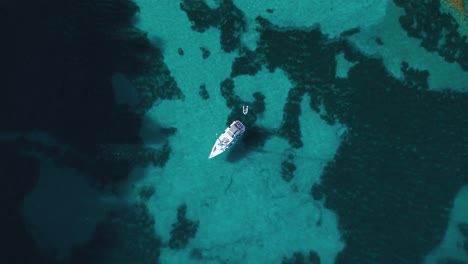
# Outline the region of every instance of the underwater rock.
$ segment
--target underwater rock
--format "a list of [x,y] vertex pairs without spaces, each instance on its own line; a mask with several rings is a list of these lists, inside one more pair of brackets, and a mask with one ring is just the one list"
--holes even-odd
[[313,250],[312,249],[309,253],[309,258],[310,264],[320,264],[321,262],[320,258],[317,252]]
[[246,24],[244,20],[244,15],[242,11],[235,6],[232,0],[223,0],[218,8],[220,14],[220,18],[219,27],[221,31],[221,45],[222,49],[226,52],[231,52],[241,47],[241,36],[246,30]]
[[269,71],[273,72],[276,68],[280,68],[286,72],[288,76],[293,82],[310,86],[314,84],[319,80],[322,82],[331,82],[335,80],[337,63],[335,58],[338,48],[339,40],[328,40],[326,35],[322,34],[318,26],[313,27],[305,31],[294,29],[286,29],[277,27],[273,25],[267,20],[261,17],[255,19],[260,26],[258,30],[260,34],[260,38],[258,42],[257,53],[262,56],[262,62],[264,60]]
[[366,57],[360,50],[356,49],[352,43],[346,39],[340,39],[337,44],[336,49],[337,49],[337,53],[339,52],[343,52],[344,54],[344,58],[348,61],[352,63],[358,62],[363,60],[367,58]]
[[206,85],[205,84],[201,84],[199,88],[199,94],[203,100],[206,100],[210,98],[210,97],[206,88]]
[[383,40],[379,37],[376,37],[375,40],[376,43],[380,46],[384,45],[384,44]]
[[136,76],[132,81],[139,95],[140,101],[137,108],[143,113],[152,107],[155,101],[159,99],[174,100],[179,100],[184,98],[184,95],[178,86],[174,78],[171,74],[164,61],[163,55],[158,51],[146,56],[146,59],[150,65],[146,67],[144,75]]
[[266,108],[265,105],[265,96],[260,92],[256,92],[251,95],[253,96],[255,100],[252,106],[256,114],[259,114],[264,112]]
[[421,39],[421,46],[429,51],[437,51],[439,55],[443,57],[448,62],[457,62],[466,72],[468,69],[468,45],[466,36],[461,36],[457,30],[459,26],[451,15],[440,12],[440,1],[426,1],[410,0],[408,1],[398,0],[393,1],[399,6],[404,8],[406,14],[400,17],[400,23],[403,29],[407,31],[409,36],[416,38]]
[[322,199],[324,195],[323,196],[323,191],[320,185],[321,184],[314,183],[311,190],[311,194],[314,200],[318,201]]
[[303,146],[301,138],[301,133],[299,121],[299,117],[301,113],[301,103],[305,90],[301,87],[295,87],[289,91],[286,104],[283,111],[283,119],[280,127],[278,131],[278,135],[286,139],[293,148],[299,148]]
[[[311,193],[315,200],[324,200],[325,207],[337,213],[339,229],[346,246],[337,256],[336,263],[421,263],[428,252],[438,245],[443,237],[449,218],[448,211],[459,188],[468,182],[467,175],[461,172],[467,171],[468,150],[458,140],[466,141],[466,107],[468,98],[465,94],[450,92],[437,93],[423,89],[408,89],[408,87],[425,87],[425,76],[406,68],[410,85],[391,76],[380,59],[368,58],[343,37],[335,41],[322,34],[319,27],[313,27],[306,30],[278,28],[265,19],[258,17],[260,38],[256,52],[264,61],[268,70],[282,69],[295,85],[290,91],[283,113],[283,119],[278,135],[288,140],[291,146],[300,148],[300,125],[297,118],[301,114],[300,103],[306,93],[311,97],[310,107],[316,111],[325,108],[327,123],[340,122],[349,128],[349,132],[339,147],[334,161],[326,165],[320,184],[312,187]],[[427,7],[439,1],[402,1],[396,1],[400,5],[408,5],[414,14],[406,19],[407,27],[414,28],[414,37],[426,38],[424,45],[430,49],[431,45],[444,43],[431,35],[427,30],[440,30],[440,25],[446,17],[430,16],[430,12],[437,13],[439,8]],[[432,46],[449,56],[453,55],[460,64],[467,53],[457,37],[451,36],[450,45]],[[344,57],[353,64],[348,73],[348,78],[336,78],[336,54],[344,52]],[[449,180],[442,175],[453,175]],[[394,214],[403,210],[406,214]],[[450,46],[461,45],[458,49]]]
[[177,51],[180,56],[183,56],[184,54],[184,50],[182,48],[178,48],[178,50]]
[[345,31],[340,34],[340,37],[346,37],[354,35],[360,33],[360,31],[361,31],[359,27],[356,27]]
[[197,231],[198,225],[198,221],[193,221],[186,218],[187,205],[183,204],[177,210],[177,222],[172,225],[171,236],[168,244],[171,249],[180,249],[185,248],[191,238],[195,237]]
[[261,69],[262,65],[262,64],[256,52],[247,49],[243,49],[242,52],[243,54],[240,56],[235,58],[233,64],[232,63],[231,77],[235,77],[241,75],[254,75]]
[[220,15],[217,9],[213,10],[203,1],[183,0],[181,4],[180,3],[180,8],[186,13],[188,18],[192,24],[192,29],[198,32],[202,32],[206,31],[210,27],[218,27],[220,19]]
[[[382,67],[366,63],[365,69],[354,68],[350,74],[350,83],[354,92],[353,97],[358,100],[353,102],[349,112],[357,114],[359,118],[346,119],[346,125],[352,128],[350,134],[341,144],[333,162],[326,167],[321,177],[321,188],[325,196],[325,207],[335,211],[339,220],[339,228],[343,228],[343,236],[346,246],[338,255],[336,263],[421,263],[427,253],[439,244],[445,233],[449,217],[448,208],[452,207],[453,198],[461,186],[468,182],[467,176],[461,173],[467,169],[464,159],[468,154],[458,141],[468,128],[458,118],[467,118],[462,106],[468,102],[467,95],[448,92],[440,93],[407,89],[403,83],[393,82]],[[365,109],[374,109],[374,113],[365,112]],[[377,226],[362,225],[363,221]],[[411,119],[403,119],[402,112]],[[449,179],[442,175],[454,175]],[[405,214],[393,214],[404,210]],[[360,206],[349,206],[351,202]],[[376,259],[368,259],[371,254]],[[397,251],[399,258],[394,257]]]
[[226,101],[226,103],[227,107],[232,109],[233,107],[242,105],[239,96],[238,96],[234,93],[234,89],[235,87],[233,79],[229,78],[228,78],[221,82],[220,86],[221,94]]
[[200,49],[202,52],[202,58],[205,59],[206,59],[210,56],[211,52],[207,49],[203,47],[200,47]]
[[294,163],[294,156],[293,154],[289,154],[287,157],[287,159],[282,162],[281,167],[281,175],[284,181],[289,182],[294,178],[294,171],[297,169]]
[[192,29],[198,32],[204,32],[210,27],[218,27],[221,32],[220,40],[221,48],[226,52],[231,52],[241,47],[241,36],[246,30],[246,24],[245,24],[243,12],[235,6],[232,0],[222,0],[217,9],[212,9],[203,1],[184,0],[180,5],[180,7],[187,15],[192,24]]
[[414,89],[427,90],[429,89],[428,82],[429,72],[426,70],[419,70],[409,67],[409,64],[406,62],[402,62],[401,71],[403,74],[405,78],[405,84],[410,88]]
[[295,164],[287,160],[285,161],[283,161],[281,165],[281,174],[284,181],[289,182],[294,178],[294,172],[296,169],[296,168]]

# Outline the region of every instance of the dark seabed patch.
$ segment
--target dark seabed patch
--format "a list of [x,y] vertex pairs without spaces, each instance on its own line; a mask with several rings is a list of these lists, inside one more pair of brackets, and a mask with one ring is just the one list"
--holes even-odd
[[161,243],[159,238],[155,235],[154,222],[153,218],[144,204],[135,204],[121,209],[110,212],[104,221],[97,226],[93,238],[87,244],[75,247],[72,254],[72,264],[78,264],[82,263],[95,264],[130,263],[139,264],[158,263]]
[[[144,32],[133,26],[134,16],[140,9],[130,0],[35,1],[18,1],[0,2],[0,19],[4,40],[0,43],[2,59],[0,66],[3,83],[0,99],[0,128],[4,133],[0,141],[0,155],[10,158],[9,164],[1,164],[7,182],[2,186],[10,186],[5,204],[11,217],[3,226],[17,235],[7,236],[9,247],[8,263],[54,263],[54,252],[42,253],[36,247],[31,234],[33,227],[25,225],[19,214],[20,200],[33,189],[37,181],[38,156],[49,158],[59,166],[70,167],[81,173],[95,189],[112,189],[127,177],[134,167],[151,165],[163,168],[172,151],[167,139],[176,131],[171,128],[160,128],[157,139],[159,147],[155,148],[144,146],[140,136],[144,113],[158,100],[183,99],[183,95],[165,64],[160,47],[154,47]],[[111,79],[114,73],[123,73],[134,85],[138,101],[135,107],[116,103]],[[80,249],[80,257],[86,256],[89,264],[106,254],[112,257],[113,245],[99,249],[99,242],[114,243],[99,236],[98,241],[92,241]],[[159,247],[158,241],[149,239],[139,242],[154,253],[122,251],[130,256],[140,254],[133,263],[141,263],[145,257],[157,262]],[[124,224],[109,221],[98,227],[106,232],[115,227],[125,229]],[[129,221],[134,216],[140,219],[138,213],[119,212],[115,222],[122,217]],[[127,241],[142,230],[133,230],[135,234],[125,233]],[[150,220],[146,224],[144,232],[151,233]],[[12,164],[27,166],[21,168]]]
[[[454,92],[434,92],[429,90],[427,79],[430,73],[411,68],[407,63],[402,65],[403,81],[391,77],[380,60],[364,56],[346,40],[347,36],[360,33],[358,28],[345,32],[337,39],[330,39],[317,27],[305,29],[278,28],[262,17],[257,18],[260,37],[257,50],[252,51],[242,47],[241,38],[246,29],[243,13],[229,0],[223,1],[217,9],[211,9],[204,2],[185,0],[179,5],[187,15],[195,31],[200,33],[214,26],[221,31],[220,44],[225,53],[240,52],[232,65],[231,76],[220,84],[220,92],[231,112],[227,117],[227,124],[237,118],[250,127],[237,147],[259,151],[267,139],[275,135],[285,138],[293,148],[302,148],[300,124],[301,102],[308,94],[310,108],[318,112],[322,105],[326,111],[320,115],[328,124],[343,123],[349,130],[333,161],[327,165],[320,184],[312,186],[311,195],[337,214],[339,227],[346,245],[337,258],[336,263],[419,263],[443,238],[453,200],[460,187],[467,184],[468,95]],[[5,41],[0,42],[2,59],[0,73],[5,84],[0,97],[0,129],[16,136],[0,140],[0,170],[4,176],[3,192],[7,217],[1,218],[4,227],[8,263],[55,263],[54,252],[41,252],[34,243],[30,228],[25,225],[19,210],[24,196],[33,189],[39,176],[40,161],[33,155],[45,156],[64,166],[75,168],[92,182],[105,186],[113,186],[126,178],[133,167],[150,165],[163,167],[170,156],[171,149],[166,139],[177,132],[174,128],[160,128],[155,140],[160,146],[157,150],[143,146],[140,133],[144,113],[158,100],[184,99],[183,95],[165,63],[160,48],[172,48],[157,40],[153,41],[157,48],[152,46],[145,33],[132,26],[133,17],[139,8],[129,0],[38,1],[10,1],[0,4],[0,17]],[[113,211],[97,229],[91,242],[74,248],[71,263],[146,263],[157,262],[162,244],[154,230],[154,222],[143,203]],[[421,40],[421,47],[436,52],[450,62],[456,62],[464,69],[468,69],[468,47],[465,39],[456,32],[457,26],[452,17],[439,13],[439,1],[394,1],[407,13],[400,18],[400,23],[410,36]],[[258,117],[265,111],[265,96],[252,90],[254,101],[242,101],[236,93],[233,78],[240,75],[255,75],[263,65],[270,71],[281,68],[294,85],[288,95],[279,132],[255,125]],[[179,207],[168,246],[174,249],[183,249],[196,234],[198,222],[186,218],[186,206]],[[114,72],[126,73],[135,84],[139,100],[136,109],[115,103],[111,77]],[[284,263],[320,263],[317,252],[300,252],[284,257]],[[348,61],[354,62],[346,78],[336,78],[336,55],[341,52]],[[292,156],[283,167],[286,179],[293,177],[295,162]],[[53,143],[29,137],[29,133],[39,132],[57,140]],[[141,200],[150,199],[157,190],[141,189]],[[244,116],[238,106],[245,104],[253,106],[249,115]],[[203,251],[194,249],[189,253],[193,259],[203,259]],[[210,98],[200,88],[200,97]],[[233,154],[227,160],[243,158]],[[464,234],[466,227],[462,225],[458,228]],[[458,263],[453,258],[445,263]],[[468,249],[467,238],[463,246]]]
[[221,47],[225,52],[229,53],[241,47],[241,36],[246,30],[246,26],[243,12],[235,6],[232,0],[227,0],[221,1],[217,9],[211,9],[205,2],[201,1],[183,0],[179,7],[186,13],[188,18],[192,23],[192,29],[198,32],[203,32],[212,27],[217,27],[221,32],[220,41]]
[[440,11],[440,1],[429,1],[399,0],[394,0],[395,4],[403,8],[406,14],[400,17],[399,21],[404,30],[406,30],[409,36],[421,40],[421,46],[427,50],[432,52],[436,52],[448,62],[457,62],[466,72],[468,69],[468,45],[466,36],[461,36],[458,31],[459,26],[451,15]]
[[191,220],[186,217],[187,207],[184,203],[177,209],[177,222],[172,225],[172,228],[170,233],[171,235],[168,245],[171,249],[175,250],[179,250],[184,248],[188,245],[189,240],[195,237],[198,227],[199,223],[196,221]]
[[[468,95],[452,92],[430,92],[427,80],[430,73],[411,68],[407,63],[402,63],[403,80],[394,79],[386,70],[381,60],[366,57],[347,41],[347,36],[360,33],[358,28],[345,32],[338,39],[330,39],[317,27],[306,29],[285,29],[274,26],[266,19],[258,17],[260,38],[256,51],[246,51],[233,62],[231,77],[248,74],[253,76],[263,64],[271,71],[281,67],[295,85],[289,92],[283,111],[283,120],[277,135],[287,139],[293,148],[302,148],[299,118],[301,111],[300,104],[306,94],[310,97],[310,107],[318,113],[321,105],[326,111],[320,115],[329,124],[341,123],[347,126],[349,131],[338,151],[335,160],[327,165],[320,185],[315,185],[311,191],[313,198],[319,200],[324,199],[326,208],[336,211],[346,248],[338,255],[337,263],[419,263],[441,242],[448,223],[449,214],[456,194],[461,186],[468,183],[468,177],[462,173],[468,168],[464,161],[468,155],[466,147],[468,127],[467,128]],[[441,36],[425,31],[423,47],[436,50],[449,61],[456,61],[463,66],[466,54],[464,45],[452,32],[451,39],[456,43],[446,42],[443,46],[435,47],[433,41]],[[233,79],[226,79],[221,85],[221,92],[230,110],[243,103],[235,93],[235,85]],[[336,78],[336,54],[344,52],[344,57],[355,64],[350,70],[347,78]],[[294,163],[290,161],[283,166],[284,175],[291,177]],[[445,20],[431,22],[426,18],[419,27],[420,31],[425,29],[424,23],[438,25]],[[300,256],[296,255],[284,261],[297,261]],[[233,110],[227,122],[238,114]],[[253,125],[256,119],[244,121]]]
[[301,252],[295,252],[291,257],[287,257],[283,258],[282,263],[283,264],[320,264],[321,262],[319,255],[315,251],[311,250],[308,254],[305,254]]
[[[318,112],[318,106],[322,104],[327,112],[321,117],[330,124],[338,122],[345,124],[349,130],[333,161],[327,165],[320,185],[314,185],[311,194],[316,199],[325,199],[325,206],[337,213],[341,232],[346,245],[343,251],[339,253],[336,263],[419,263],[441,242],[448,224],[449,213],[456,195],[461,186],[468,183],[466,160],[468,156],[466,147],[467,141],[468,95],[454,92],[438,92],[428,91],[427,79],[430,73],[412,69],[406,64],[401,65],[405,77],[403,81],[392,78],[380,60],[368,58],[355,49],[344,37],[329,41],[317,27],[305,30],[284,29],[273,26],[263,18],[257,18],[262,27],[257,56],[263,56],[269,69],[282,68],[296,85],[290,90],[284,110],[282,127],[279,134],[288,139],[292,147],[301,148],[299,117],[301,113],[300,102],[305,94],[310,95],[310,107]],[[346,79],[335,77],[336,62],[335,55],[342,51],[346,59],[356,63],[350,70]]]
[[0,219],[0,224],[3,228],[2,237],[2,259],[9,263],[25,263],[52,264],[56,263],[53,252],[44,252],[40,250],[34,242],[30,229],[25,223],[21,211],[21,207],[25,196],[34,189],[34,186],[38,181],[40,173],[40,162],[36,157],[22,153],[11,142],[0,141],[0,173],[2,177],[0,196],[3,208],[3,215]]
[[201,84],[199,88],[199,93],[200,97],[204,100],[208,100],[210,97],[208,92],[206,88],[206,84]]

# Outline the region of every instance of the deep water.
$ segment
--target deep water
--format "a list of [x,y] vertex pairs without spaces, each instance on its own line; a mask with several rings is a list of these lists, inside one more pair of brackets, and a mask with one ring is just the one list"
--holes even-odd
[[[468,194],[468,84],[463,88],[446,83],[443,89],[431,85],[442,67],[456,67],[452,79],[468,77],[468,42],[461,29],[468,26],[455,20],[449,1],[370,1],[364,6],[343,1],[322,4],[300,3],[297,8],[288,3],[252,3],[242,0],[203,1],[97,0],[4,0],[0,2],[0,25],[3,37],[0,43],[0,168],[3,208],[0,225],[3,229],[0,247],[2,263],[119,263],[330,263],[435,264],[468,262]],[[217,134],[237,118],[248,128],[239,142],[222,156],[206,160]],[[398,33],[420,44],[415,49],[393,54],[385,47],[391,32],[383,21],[398,21]],[[440,65],[411,62],[410,52],[438,57]],[[399,60],[400,75],[396,77],[385,58]],[[347,15],[349,24],[330,21]],[[250,106],[247,116],[240,112],[244,104]],[[310,17],[298,15],[310,9]],[[368,35],[375,26],[380,30]],[[398,50],[408,48],[403,42]]]

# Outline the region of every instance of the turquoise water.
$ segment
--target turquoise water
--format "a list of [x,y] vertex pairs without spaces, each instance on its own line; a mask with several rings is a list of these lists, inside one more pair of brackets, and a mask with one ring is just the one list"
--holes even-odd
[[[303,110],[300,120],[304,148],[292,151],[286,140],[276,137],[268,141],[264,147],[235,162],[227,162],[227,153],[210,160],[207,157],[218,134],[224,131],[227,116],[230,112],[219,92],[219,84],[230,74],[232,63],[238,52],[227,54],[221,50],[218,29],[210,29],[203,33],[193,32],[187,17],[180,9],[177,1],[162,1],[157,4],[151,1],[140,1],[141,10],[139,27],[163,40],[165,61],[181,89],[186,96],[182,101],[163,101],[148,112],[148,118],[157,120],[165,127],[177,127],[178,133],[170,139],[174,154],[163,169],[149,169],[146,173],[153,176],[140,180],[137,185],[154,185],[158,197],[147,202],[149,210],[156,218],[156,230],[163,240],[169,240],[171,227],[174,220],[174,212],[180,204],[187,204],[189,218],[200,221],[196,236],[185,251],[179,253],[169,249],[161,251],[161,263],[187,263],[191,260],[185,256],[193,248],[202,248],[207,259],[217,258],[234,263],[278,263],[286,256],[296,251],[306,252],[313,249],[320,253],[323,263],[333,263],[335,256],[344,246],[336,226],[336,214],[323,208],[322,203],[312,201],[309,193],[313,183],[317,182],[327,161],[332,159],[346,129],[344,125],[329,125],[307,106],[307,97],[301,104]],[[257,124],[275,130],[279,128],[288,91],[293,85],[282,70],[271,72],[264,69],[254,76],[247,75],[234,78],[235,92],[243,101],[253,101],[252,93],[258,91],[265,95],[265,113],[258,118]],[[289,152],[295,153],[297,169],[293,180],[287,184],[281,177],[280,164]],[[251,16],[250,24],[259,12],[264,12],[265,6],[253,6],[247,1],[238,3],[242,9],[244,5]],[[206,102],[197,94],[200,83],[205,83],[211,98]],[[255,45],[256,33],[253,28],[243,38],[248,45]],[[208,59],[202,59],[200,47],[206,47],[212,53]],[[234,111],[238,117],[242,117],[242,105],[236,105]],[[184,49],[184,56],[178,55],[177,48]],[[319,228],[316,224],[319,219],[323,223]],[[281,6],[272,5],[280,10]],[[239,148],[231,151],[243,151]],[[251,112],[256,111],[250,106]]]
[[[139,9],[131,21],[155,50],[142,45],[129,45],[140,38],[133,32],[116,34],[123,39],[120,52],[108,53],[113,66],[107,79],[97,86],[107,84],[114,100],[125,117],[87,131],[81,123],[71,136],[59,129],[46,132],[34,127],[31,131],[4,133],[1,139],[14,140],[41,164],[37,181],[22,203],[22,214],[37,247],[71,263],[323,263],[426,263],[468,263],[468,136],[468,44],[465,36],[468,25],[446,2],[373,0],[361,1],[216,1],[134,0]],[[246,126],[246,133],[236,145],[213,159],[207,158],[216,139],[233,120],[241,120]],[[76,5],[78,10],[104,10],[110,21],[130,8],[99,1],[100,5]],[[81,145],[76,139],[82,137],[97,144]],[[102,121],[120,115],[104,111]],[[66,34],[74,35],[81,30],[70,27]],[[91,176],[103,181],[100,189]],[[243,115],[242,108],[249,105],[249,114]],[[70,56],[75,64],[86,61]],[[99,98],[92,90],[86,96]],[[144,63],[123,63],[126,59]],[[60,112],[60,107],[52,108],[51,112]],[[137,64],[144,70],[134,70]]]
[[[180,204],[187,204],[188,217],[199,221],[197,233],[183,252],[162,249],[160,259],[162,263],[189,263],[186,254],[193,248],[201,248],[206,259],[218,259],[232,263],[277,263],[294,252],[307,252],[312,249],[318,253],[323,263],[334,263],[335,258],[345,245],[338,229],[336,213],[324,207],[323,202],[312,200],[309,193],[313,184],[318,182],[326,164],[332,160],[349,127],[340,123],[330,125],[320,118],[320,113],[308,108],[308,95],[302,98],[299,122],[304,147],[292,150],[285,139],[273,136],[262,148],[235,162],[227,162],[227,154],[208,161],[206,157],[215,138],[225,127],[226,117],[230,112],[219,92],[219,85],[230,73],[233,60],[240,52],[225,53],[220,46],[220,31],[212,27],[201,33],[192,30],[187,15],[180,10],[178,1],[152,1],[138,0],[140,8],[138,27],[149,33],[149,39],[156,35],[164,44],[164,60],[185,96],[183,101],[161,101],[147,113],[147,118],[157,120],[163,127],[176,127],[178,132],[170,141],[173,151],[169,161],[163,169],[149,169],[144,172],[152,176],[138,181],[137,185],[155,185],[157,196],[148,202],[148,208],[156,220],[156,230],[163,240],[169,239],[175,211]],[[360,27],[361,33],[351,37],[351,42],[360,50],[369,56],[382,57],[386,68],[397,78],[402,78],[400,67],[402,61],[407,61],[414,67],[432,72],[428,81],[431,89],[439,90],[448,84],[453,88],[465,91],[468,77],[456,64],[449,64],[437,55],[421,49],[417,40],[408,38],[397,21],[404,12],[390,1],[370,1],[359,3],[344,1],[331,1],[327,3],[270,1],[266,2],[233,1],[244,14],[248,29],[241,37],[242,44],[252,50],[256,49],[259,35],[255,18],[260,15],[279,27],[304,30],[319,25],[322,32],[332,40],[349,28]],[[263,67],[257,74],[234,77],[235,93],[243,101],[253,101],[252,93],[260,91],[265,97],[265,112],[258,117],[256,124],[274,130],[280,127],[288,91],[295,85],[283,70],[268,71]],[[281,177],[280,165],[288,153],[294,153],[296,169],[293,180],[286,183]],[[346,71],[354,64],[337,54],[337,74],[346,77]],[[211,98],[206,102],[198,96],[198,86],[204,83]],[[209,58],[202,59],[200,46],[212,52]],[[241,105],[235,105],[233,111],[237,117],[241,118]],[[386,45],[380,46],[373,40],[378,36]],[[207,1],[211,8],[217,8],[217,1]],[[177,48],[183,49],[185,55],[179,56]],[[231,151],[243,151],[240,147]],[[268,14],[267,8],[275,11]]]

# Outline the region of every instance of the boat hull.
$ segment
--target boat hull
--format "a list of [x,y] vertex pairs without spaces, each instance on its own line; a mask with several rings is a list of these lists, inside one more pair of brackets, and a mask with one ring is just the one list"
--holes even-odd
[[208,158],[210,159],[214,157],[219,155],[224,152],[230,147],[235,144],[245,131],[245,127],[240,121],[236,120],[228,127],[226,129],[217,139],[215,143],[212,148],[211,152]]

